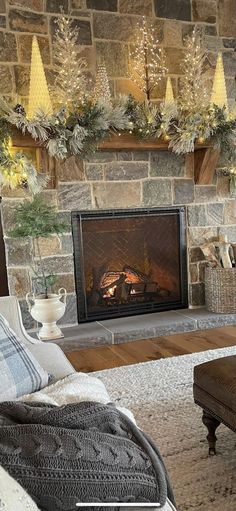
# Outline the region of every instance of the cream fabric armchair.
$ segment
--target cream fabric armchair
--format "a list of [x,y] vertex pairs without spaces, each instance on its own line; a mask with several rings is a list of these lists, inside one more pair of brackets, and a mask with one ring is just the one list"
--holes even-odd
[[[16,297],[12,296],[0,297],[0,312],[7,320],[11,328],[15,331],[19,338],[33,354],[44,369],[54,376],[54,381],[61,379],[75,372],[75,370],[66,357],[60,347],[55,344],[49,342],[45,343],[39,340],[32,338],[26,331],[23,324],[19,305]],[[177,511],[168,500],[166,504],[161,510],[164,511]],[[132,508],[135,511],[146,511],[155,508],[140,508]],[[123,508],[124,511],[130,511],[130,508]],[[157,511],[158,507],[154,509]]]
[[5,297],[0,297],[0,312],[7,320],[10,326],[21,340],[33,354],[44,369],[54,376],[54,381],[65,377],[75,371],[73,367],[60,348],[56,344],[50,343],[45,344],[41,341],[33,338],[27,333],[23,325],[20,308],[16,297],[12,296]]

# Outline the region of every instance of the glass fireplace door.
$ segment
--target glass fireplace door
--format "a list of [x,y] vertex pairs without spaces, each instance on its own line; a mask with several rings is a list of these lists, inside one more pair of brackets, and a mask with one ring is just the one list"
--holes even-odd
[[187,306],[186,250],[185,231],[185,208],[172,208],[166,209],[156,208],[151,210],[126,210],[82,212],[72,212],[72,218],[75,270],[79,321],[86,321],[165,310]]

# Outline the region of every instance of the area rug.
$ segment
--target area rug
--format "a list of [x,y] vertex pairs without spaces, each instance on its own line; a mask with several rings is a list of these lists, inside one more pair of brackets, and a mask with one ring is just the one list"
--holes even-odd
[[139,426],[151,435],[159,447],[164,458],[170,475],[176,499],[178,511],[236,511],[236,435],[222,424],[217,431],[217,455],[213,457],[208,457],[208,447],[206,439],[206,428],[202,425],[200,408],[194,404],[192,394],[193,367],[198,364],[216,358],[236,354],[236,347],[233,347],[170,358],[92,373],[104,382],[113,401],[121,406],[129,407],[134,414]]

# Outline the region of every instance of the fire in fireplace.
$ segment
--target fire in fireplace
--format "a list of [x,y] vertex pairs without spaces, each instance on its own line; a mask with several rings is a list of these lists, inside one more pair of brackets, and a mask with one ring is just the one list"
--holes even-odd
[[78,311],[78,321],[82,322],[159,311],[182,308],[187,306],[187,275],[185,225],[185,207],[176,207],[166,209],[160,208],[127,210],[97,211],[72,211],[72,226],[74,249],[74,258]]

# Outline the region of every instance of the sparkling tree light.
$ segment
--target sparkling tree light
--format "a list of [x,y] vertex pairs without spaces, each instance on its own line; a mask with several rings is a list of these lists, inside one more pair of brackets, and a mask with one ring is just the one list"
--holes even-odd
[[185,55],[182,64],[183,78],[181,79],[180,86],[179,103],[182,110],[194,113],[206,108],[209,104],[209,91],[204,74],[204,66],[206,58],[206,53],[202,47],[200,33],[196,30],[194,30],[192,35],[187,37],[185,45]]
[[53,46],[54,61],[55,63],[54,67],[56,74],[54,85],[51,89],[53,93],[54,102],[59,106],[69,106],[70,108],[77,104],[87,93],[87,82],[85,74],[87,70],[87,63],[85,59],[82,55],[84,49],[78,43],[79,29],[74,24],[74,20],[61,16],[56,22],[58,26],[56,30]]
[[111,104],[111,95],[107,73],[106,67],[104,61],[102,61],[98,64],[97,69],[96,80],[93,94],[93,98],[95,102],[101,99],[107,101],[105,102]]
[[152,91],[158,84],[163,77],[165,77],[168,71],[166,67],[164,50],[159,46],[159,42],[155,34],[155,28],[152,22],[148,22],[146,18],[143,17],[141,26],[137,31],[137,35],[135,43],[130,50],[130,78],[136,83],[138,87],[145,95],[148,101],[150,100]]

